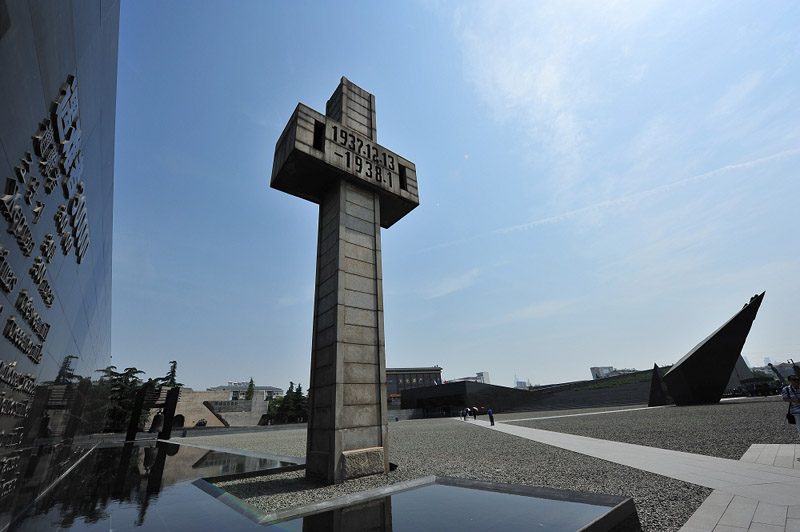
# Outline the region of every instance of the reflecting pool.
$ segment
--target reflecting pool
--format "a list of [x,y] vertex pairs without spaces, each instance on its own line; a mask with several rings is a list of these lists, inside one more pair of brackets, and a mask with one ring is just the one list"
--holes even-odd
[[641,530],[633,502],[630,498],[440,477],[428,477],[351,495],[346,498],[283,510],[277,514],[265,514],[218,488],[208,481],[304,467],[301,460],[250,453],[235,454],[217,450],[162,442],[146,444],[130,444],[96,448],[85,456],[48,491],[30,495],[31,505],[10,504],[2,515],[10,531],[215,531],[234,530],[238,531],[354,532],[448,530],[463,532],[477,530],[534,530],[538,532],[593,531],[635,532]]

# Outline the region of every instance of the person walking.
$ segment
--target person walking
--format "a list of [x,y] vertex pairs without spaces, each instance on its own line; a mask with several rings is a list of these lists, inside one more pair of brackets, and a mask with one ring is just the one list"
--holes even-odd
[[490,422],[491,426],[494,426],[495,423],[494,422],[493,411],[490,407],[487,412]]
[[473,407],[472,410],[473,419],[476,420],[477,420],[477,415],[478,411],[477,407]]
[[800,438],[800,378],[791,374],[788,378],[789,384],[783,388],[781,396],[784,402],[790,403],[789,409],[789,414],[793,414],[796,422],[795,425],[798,431],[798,435]]

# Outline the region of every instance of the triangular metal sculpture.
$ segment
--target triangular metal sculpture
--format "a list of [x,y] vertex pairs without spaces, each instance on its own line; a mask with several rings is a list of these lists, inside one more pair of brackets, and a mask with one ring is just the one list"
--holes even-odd
[[652,376],[650,394],[648,403],[648,407],[662,406],[674,403],[663,381],[659,371],[658,365],[654,364],[653,372]]
[[745,383],[749,381],[755,377],[742,356],[740,355],[737,359],[735,366],[729,378],[726,389],[743,388]]
[[739,312],[681,359],[662,378],[669,392],[677,405],[687,405],[717,403],[721,398],[743,347],[764,296],[765,292],[754,296]]

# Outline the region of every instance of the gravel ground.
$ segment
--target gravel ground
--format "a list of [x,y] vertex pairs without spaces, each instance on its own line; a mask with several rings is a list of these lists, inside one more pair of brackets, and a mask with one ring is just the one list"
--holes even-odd
[[[633,496],[644,531],[677,531],[712,490],[582,455],[452,420],[402,422],[391,426],[390,443],[391,461],[398,464],[398,469],[389,474],[353,480],[336,486],[322,486],[306,481],[302,471],[276,476],[267,476],[221,483],[220,487],[266,512],[297,505],[320,501],[347,494],[434,474],[438,475],[629,496]],[[270,445],[261,448],[262,452],[274,452]]]
[[[434,474],[438,475],[629,496],[633,497],[644,530],[650,532],[677,531],[710,493],[709,489],[489,430],[453,419],[432,419],[390,423],[390,460],[399,466],[393,473],[348,481],[337,486],[323,486],[305,481],[303,471],[220,483],[220,487],[266,512],[330,498]],[[737,459],[754,443],[795,443],[798,435],[783,419],[784,407],[779,397],[722,403],[710,406],[661,408],[618,413],[516,422],[522,425],[613,440]],[[305,429],[185,438],[186,443],[211,445],[293,456],[303,456],[305,452]],[[565,411],[505,414],[496,416],[498,422],[614,409],[596,408]]]
[[[753,443],[777,444],[798,442],[797,430],[785,421],[786,405],[778,396],[765,398],[724,401],[715,405],[658,408],[611,414],[521,421],[512,423],[517,425],[597,438],[738,460]],[[530,414],[507,414],[502,416],[503,421],[553,415],[562,415],[566,412],[538,412]]]

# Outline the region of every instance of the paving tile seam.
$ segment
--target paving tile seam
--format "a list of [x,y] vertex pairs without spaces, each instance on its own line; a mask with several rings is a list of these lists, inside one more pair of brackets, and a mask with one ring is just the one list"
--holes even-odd
[[[667,456],[684,460],[685,465],[695,470],[707,467],[713,469],[723,468],[737,471],[758,472],[762,474],[776,475],[770,480],[774,482],[791,481],[800,479],[800,469],[796,470],[775,466],[771,464],[762,464],[711,456],[658,448],[581,436],[516,426],[511,430],[498,429],[498,424],[493,429],[526,438],[523,434],[516,434],[530,431],[538,436],[535,440],[544,443],[584,454],[589,450],[600,447],[605,456],[612,456],[616,454],[627,456],[627,450],[643,451],[648,454],[655,454],[660,458]],[[563,438],[559,434],[565,438],[576,439],[589,445],[581,447],[578,443],[552,442]],[[623,448],[616,451],[607,449],[608,444]],[[484,426],[489,427],[488,423],[480,421]],[[575,450],[579,446],[583,450]]]
[[[796,479],[791,475],[779,475],[789,470],[769,465],[755,464],[720,458],[675,451],[664,453],[662,449],[597,439],[582,436],[578,437],[553,432],[499,424],[491,426],[486,422],[472,422],[483,427],[582,454],[689,483],[703,486],[749,500],[755,505],[760,501],[784,505],[789,504],[784,493],[794,492],[792,485]],[[680,475],[672,465],[669,472],[664,471],[662,464],[659,468],[649,467],[649,461],[654,457],[664,458],[664,454],[671,454],[673,458],[685,460]],[[741,474],[723,472],[727,480],[715,478],[718,474],[715,468],[723,464],[729,469],[735,469],[756,472],[771,476],[777,474],[778,478],[766,479],[754,479]],[[608,445],[620,448],[635,447],[637,453],[651,455],[643,460],[631,460],[628,452],[608,452]],[[770,491],[769,486],[778,488],[778,494],[754,496],[752,489]],[[733,482],[730,475],[742,479],[738,482]],[[570,445],[564,439],[572,439]],[[579,445],[586,442],[594,445]]]
[[[793,517],[796,512],[800,516],[800,510],[795,493],[800,484],[800,469],[795,469],[796,444],[772,447],[762,444],[752,445],[739,461],[735,460],[586,437],[499,423],[493,427],[483,421],[472,423],[504,433],[686,482],[715,489],[693,516],[681,527],[681,532],[734,532],[738,530],[749,532],[800,532],[800,520]],[[669,465],[669,473],[664,471],[663,461],[668,457],[677,463]],[[648,467],[653,457],[662,459],[661,467]]]
[[662,405],[664,406],[646,407],[641,407],[626,409],[581,413],[538,417],[517,419],[511,420],[503,420],[502,423],[515,423],[527,421],[533,421],[555,419],[559,419],[571,417],[588,416],[594,415],[609,414],[646,410],[654,410],[674,407],[674,405]]

